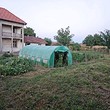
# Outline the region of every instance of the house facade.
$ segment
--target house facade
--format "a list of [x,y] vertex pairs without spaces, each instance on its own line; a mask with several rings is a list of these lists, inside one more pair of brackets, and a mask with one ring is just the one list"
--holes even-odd
[[26,24],[26,22],[25,22],[10,12],[4,8],[0,7],[0,53],[7,52],[13,53],[14,52],[18,52],[24,45],[24,27]]

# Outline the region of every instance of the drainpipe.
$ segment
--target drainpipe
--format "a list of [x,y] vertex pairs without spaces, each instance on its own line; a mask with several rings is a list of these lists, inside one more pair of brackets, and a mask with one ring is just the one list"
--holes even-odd
[[2,51],[2,24],[0,22],[0,54]]
[[22,32],[22,49],[24,46],[24,30],[23,26],[21,30]]
[[12,31],[11,40],[11,53],[13,53],[13,25],[10,27],[12,27]]

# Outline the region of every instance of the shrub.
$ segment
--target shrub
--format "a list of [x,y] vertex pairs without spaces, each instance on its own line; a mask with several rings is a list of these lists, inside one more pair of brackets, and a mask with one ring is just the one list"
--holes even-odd
[[94,59],[103,58],[104,57],[103,54],[95,52],[80,52],[76,51],[72,53],[73,59],[74,62],[78,62],[89,61]]
[[3,75],[16,75],[20,74],[25,73],[34,69],[35,63],[31,60],[22,58],[8,57],[4,57],[0,58],[0,74]]
[[11,57],[15,56],[11,53],[7,52],[3,54],[2,57]]

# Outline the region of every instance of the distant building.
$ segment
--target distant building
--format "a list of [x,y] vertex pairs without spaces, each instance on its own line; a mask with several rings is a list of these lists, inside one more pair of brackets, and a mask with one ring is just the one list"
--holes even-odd
[[24,40],[25,45],[35,44],[40,45],[46,45],[48,43],[43,39],[38,37],[30,36],[26,36],[25,35]]
[[24,45],[24,27],[26,24],[26,22],[16,16],[7,10],[7,9],[0,7],[0,52],[9,52],[13,53],[14,52],[18,52]]
[[51,46],[57,46],[61,45],[61,44],[57,42],[53,42],[52,41]]

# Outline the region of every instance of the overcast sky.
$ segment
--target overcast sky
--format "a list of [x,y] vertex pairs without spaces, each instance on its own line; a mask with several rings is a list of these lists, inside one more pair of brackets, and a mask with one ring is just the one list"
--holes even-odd
[[33,28],[38,36],[42,38],[48,37],[49,38],[54,39],[53,36],[57,35],[57,31],[62,28],[64,28],[64,30],[67,26],[71,26],[70,27],[71,34],[75,34],[75,35],[72,40],[75,42],[77,42],[81,43],[88,34],[92,34],[97,33],[106,29],[110,29],[110,0],[0,0],[0,6],[5,8],[10,11],[14,14],[22,19],[26,22],[27,22],[27,26]]

